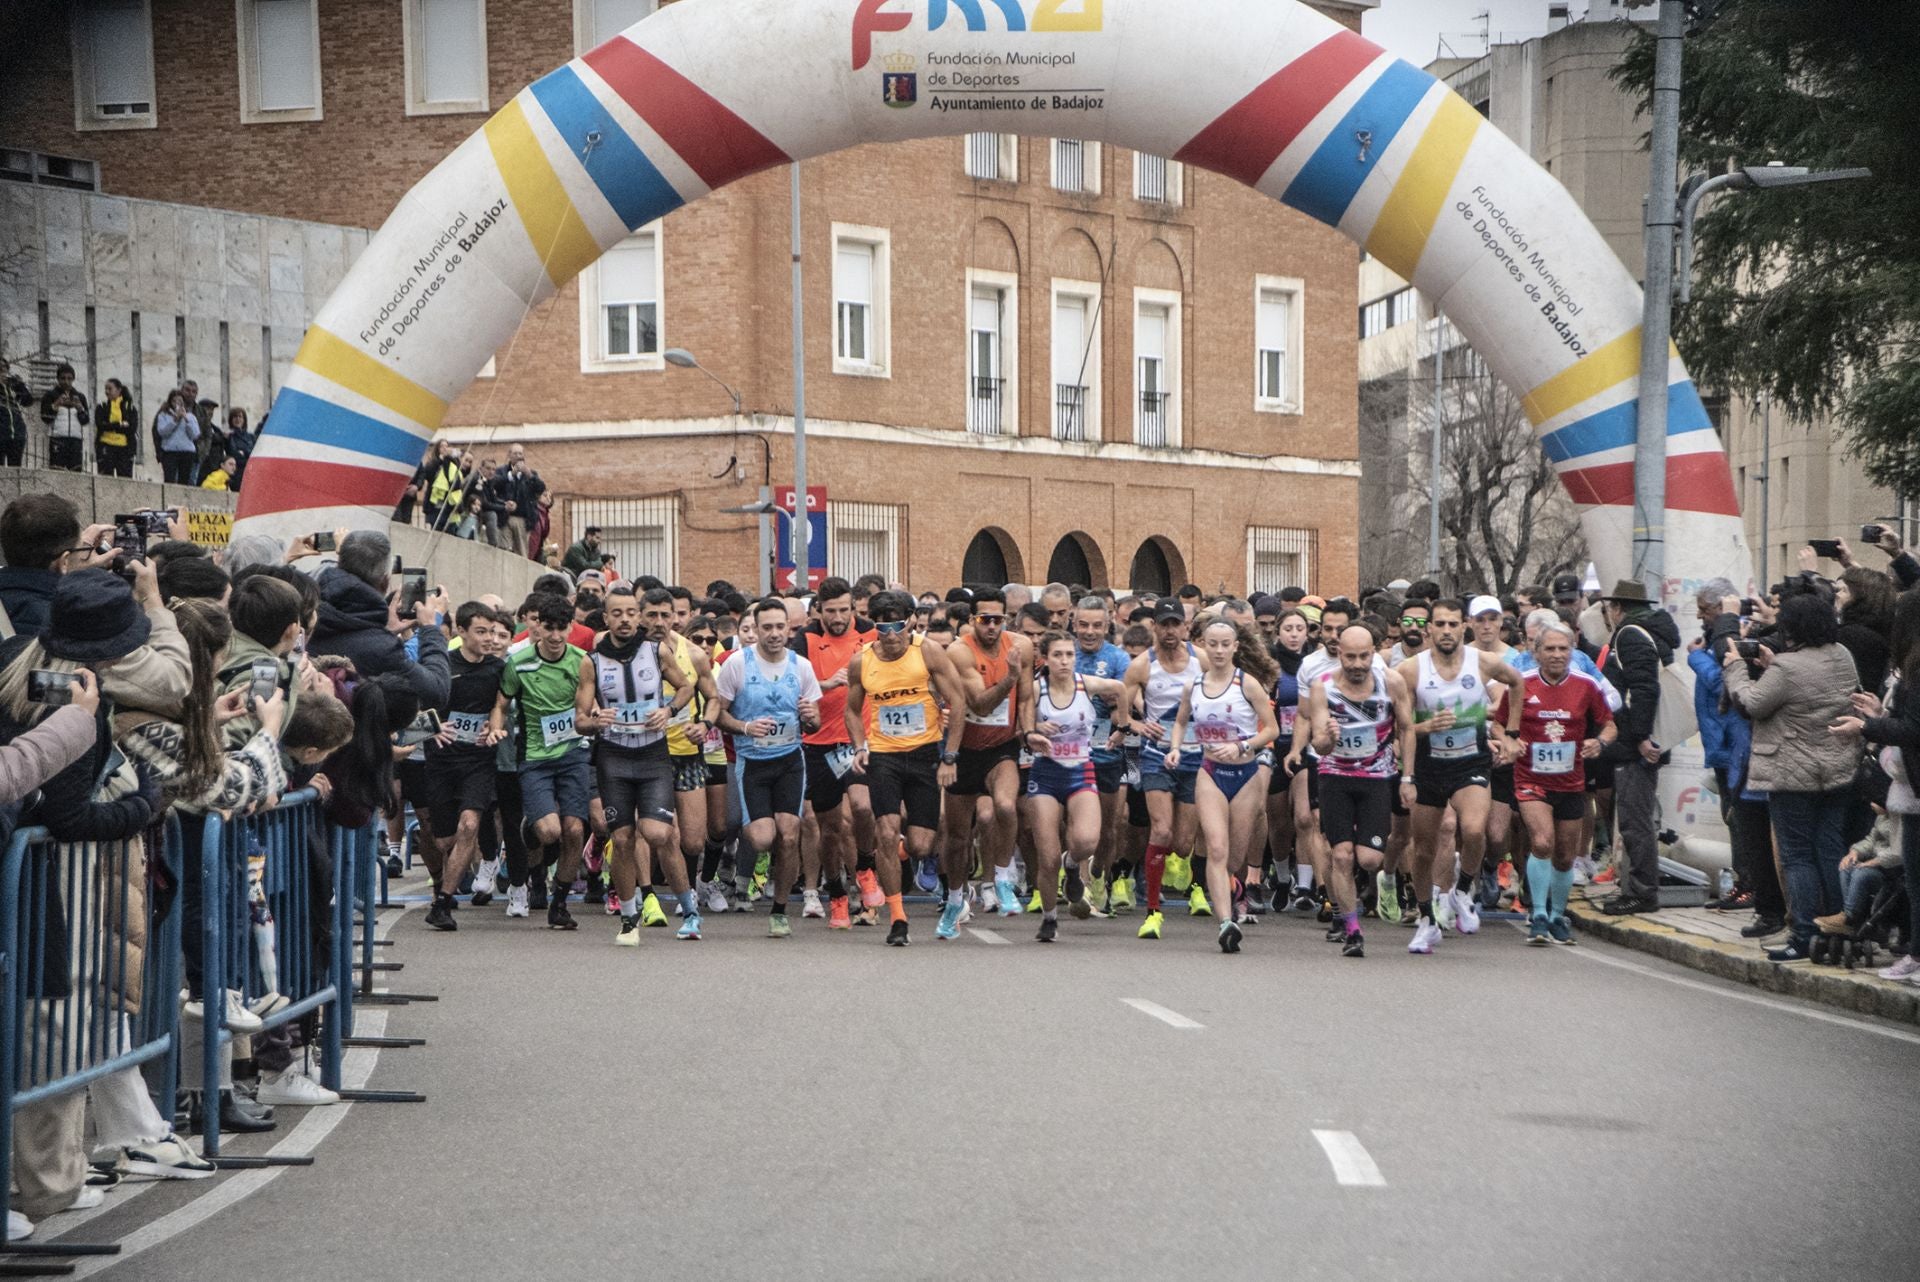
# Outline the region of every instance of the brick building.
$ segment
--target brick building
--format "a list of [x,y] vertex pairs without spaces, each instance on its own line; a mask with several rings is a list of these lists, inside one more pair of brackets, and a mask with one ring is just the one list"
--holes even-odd
[[[1224,178],[1096,142],[981,135],[852,150],[802,164],[809,483],[829,492],[829,558],[835,573],[877,572],[923,587],[990,578],[1169,587],[1190,579],[1208,588],[1350,587],[1356,567],[1355,249],[1336,233]],[[526,83],[634,19],[652,0],[26,0],[8,9],[39,40],[35,57],[16,61],[0,140],[10,169],[58,173],[116,194],[372,229],[415,181]],[[645,228],[526,319],[448,416],[447,434],[494,453],[519,440],[558,497],[557,542],[597,523],[625,569],[693,583],[755,580],[756,518],[723,513],[792,478],[788,173],[758,174]],[[738,400],[697,371],[667,364],[668,348],[688,349]],[[1321,6],[1352,24],[1373,0],[1339,0]]]

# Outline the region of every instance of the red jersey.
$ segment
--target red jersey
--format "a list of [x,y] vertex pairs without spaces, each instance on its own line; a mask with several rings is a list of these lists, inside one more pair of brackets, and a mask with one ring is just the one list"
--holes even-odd
[[[846,632],[835,638],[818,625],[810,626],[795,636],[790,648],[808,659],[821,683],[842,672],[873,637],[872,626],[856,618]],[[820,729],[802,736],[804,743],[823,745],[845,744],[850,742],[844,719],[848,691],[845,684],[830,690],[823,690],[819,703]]]
[[1525,696],[1520,736],[1523,751],[1515,764],[1516,791],[1526,784],[1546,792],[1578,792],[1584,790],[1584,761],[1580,754],[1581,741],[1596,736],[1613,718],[1600,684],[1584,674],[1571,669],[1558,684],[1549,682],[1537,669],[1524,675]]

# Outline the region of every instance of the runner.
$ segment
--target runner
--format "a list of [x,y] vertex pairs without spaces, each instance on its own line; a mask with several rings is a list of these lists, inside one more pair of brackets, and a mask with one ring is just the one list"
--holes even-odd
[[[1172,743],[1186,743],[1190,727],[1206,758],[1196,785],[1196,808],[1209,853],[1207,873],[1213,901],[1233,909],[1223,915],[1218,940],[1222,953],[1238,953],[1242,937],[1237,907],[1245,897],[1244,873],[1266,792],[1271,756],[1264,751],[1280,733],[1265,686],[1276,677],[1276,665],[1248,628],[1219,617],[1203,626],[1200,643],[1206,670],[1187,686],[1176,717]],[[1175,746],[1164,753],[1168,770],[1180,768],[1182,752]]]
[[[855,656],[848,667],[848,697],[843,717],[855,754],[855,764],[865,773],[876,819],[878,849],[877,872],[891,920],[887,944],[904,947],[911,941],[900,885],[900,862],[894,853],[899,847],[904,814],[905,838],[910,857],[920,859],[931,853],[940,819],[941,788],[953,785],[964,719],[948,717],[942,747],[942,723],[936,692],[954,710],[964,706],[965,689],[939,643],[909,635],[912,597],[890,590],[876,594],[868,604],[877,637],[871,646]],[[872,736],[868,733],[863,714],[869,698],[874,704]],[[964,882],[949,886],[948,903],[965,894]]]
[[[1584,809],[1580,849],[1574,864],[1575,885],[1586,884],[1595,871],[1591,853],[1600,816],[1611,814],[1613,764],[1603,755],[1584,764],[1585,788],[1587,799]],[[1523,676],[1537,668],[1535,645],[1543,629],[1558,623],[1575,629],[1553,609],[1542,607],[1528,613],[1524,621],[1524,636],[1529,649],[1516,652],[1511,662]],[[1617,713],[1624,704],[1621,695],[1602,673],[1598,664],[1579,644],[1576,627],[1576,640],[1570,655],[1569,670],[1590,679],[1599,685],[1611,714]],[[1524,888],[1525,877],[1515,878]]]
[[734,737],[736,750],[743,762],[742,779],[747,838],[755,854],[770,854],[774,897],[769,922],[769,937],[784,938],[792,934],[786,909],[798,869],[801,814],[806,783],[805,754],[800,742],[801,732],[819,730],[820,684],[811,665],[787,649],[789,615],[785,601],[769,597],[755,605],[756,643],[752,649],[730,655],[715,680],[716,691],[707,719]]
[[[1382,857],[1393,805],[1396,745],[1400,762],[1413,760],[1413,723],[1410,694],[1398,673],[1375,667],[1377,656],[1372,632],[1354,624],[1339,634],[1339,670],[1328,680],[1314,682],[1310,688],[1309,712],[1313,745],[1322,756],[1319,768],[1322,829],[1330,851],[1330,879],[1347,957],[1364,957],[1364,940],[1358,922],[1355,870],[1375,871]],[[1399,790],[1403,806],[1415,801],[1413,776],[1401,773]]]
[[[1140,788],[1145,798],[1150,823],[1144,865],[1147,916],[1137,934],[1142,939],[1161,939],[1164,920],[1160,905],[1169,856],[1174,850],[1192,850],[1198,827],[1194,804],[1197,779],[1203,758],[1197,741],[1181,743],[1178,757],[1170,755],[1176,741],[1169,737],[1187,692],[1202,666],[1188,639],[1187,611],[1175,600],[1165,600],[1154,609],[1154,647],[1129,663],[1124,701],[1130,709],[1138,699],[1144,715],[1135,722],[1143,739],[1140,761]],[[1191,916],[1210,915],[1210,906],[1202,887],[1195,883],[1189,902]]]
[[[1453,919],[1462,935],[1477,933],[1480,924],[1473,891],[1483,862],[1490,805],[1490,772],[1497,765],[1510,763],[1513,750],[1506,736],[1517,731],[1520,676],[1506,663],[1464,643],[1464,609],[1457,599],[1434,601],[1426,613],[1431,645],[1395,667],[1395,674],[1413,690],[1416,746],[1413,772],[1416,796],[1412,817],[1410,874],[1417,899],[1419,924],[1408,952],[1429,955],[1443,934],[1435,915],[1435,900],[1450,899]],[[1442,818],[1450,808],[1456,818],[1460,865],[1457,877],[1452,872],[1451,842],[1442,847]],[[1495,682],[1506,690],[1507,728],[1489,722],[1490,688]]]
[[1275,620],[1272,653],[1277,670],[1272,699],[1283,755],[1280,765],[1270,773],[1267,804],[1269,838],[1277,872],[1283,853],[1293,859],[1290,908],[1304,912],[1316,906],[1314,887],[1317,868],[1324,867],[1325,857],[1319,849],[1320,833],[1313,814],[1317,806],[1317,784],[1312,758],[1303,761],[1290,750],[1298,722],[1303,688],[1299,679],[1310,642],[1310,624],[1298,609],[1284,609]]
[[[1091,741],[1091,756],[1101,812],[1100,835],[1091,875],[1091,902],[1096,912],[1128,913],[1134,904],[1130,862],[1119,853],[1127,768],[1120,735],[1114,730],[1118,702],[1093,696],[1096,722]],[[1111,614],[1103,597],[1089,595],[1081,600],[1072,619],[1075,643],[1074,670],[1083,676],[1122,683],[1130,660],[1125,651],[1111,641]],[[1129,719],[1121,717],[1118,722],[1124,727]]]
[[[1124,683],[1114,679],[1080,675],[1075,669],[1078,644],[1063,632],[1049,632],[1038,647],[1045,656],[1045,673],[1030,687],[1034,699],[1021,701],[1021,735],[1035,756],[1024,799],[1033,840],[1034,865],[1029,874],[1040,896],[1042,920],[1036,938],[1042,944],[1055,941],[1062,855],[1061,834],[1064,817],[1067,848],[1065,891],[1073,916],[1084,921],[1093,911],[1085,896],[1082,868],[1096,857],[1101,833],[1100,797],[1091,750],[1103,730],[1112,735],[1111,719],[1099,712],[1094,701],[1099,696],[1118,706],[1124,700]],[[957,933],[964,896],[958,904],[950,898],[937,933],[949,939]]]
[[[1319,756],[1311,749],[1312,721],[1306,714],[1307,697],[1313,685],[1331,678],[1339,669],[1339,635],[1357,618],[1357,607],[1348,598],[1336,597],[1326,602],[1310,597],[1303,600],[1302,613],[1318,630],[1318,641],[1302,659],[1296,678],[1302,697],[1294,724],[1292,747],[1284,763],[1287,769],[1305,768],[1309,773],[1310,804],[1315,815],[1313,826],[1318,838],[1310,844],[1311,882],[1319,888],[1313,900],[1318,921],[1331,924],[1335,915],[1331,891],[1330,854],[1319,828]],[[1376,670],[1386,672],[1385,662],[1376,656]]]
[[1573,628],[1557,619],[1542,624],[1533,645],[1537,669],[1524,678],[1515,789],[1534,853],[1527,860],[1526,878],[1530,886],[1529,945],[1542,946],[1550,940],[1571,946],[1575,941],[1566,914],[1575,858],[1584,853],[1584,822],[1587,816],[1584,773],[1586,763],[1596,760],[1617,735],[1608,701],[1598,681],[1569,667],[1578,642]]
[[983,874],[992,877],[1001,915],[1018,915],[1021,905],[1012,879],[1011,860],[1018,823],[1021,742],[1017,727],[1022,723],[1023,689],[1030,689],[1034,648],[1024,637],[1003,635],[1007,619],[1004,599],[999,589],[983,588],[976,593],[969,627],[946,653],[967,695],[955,781],[948,786],[947,841],[944,867],[948,888],[965,887],[974,867],[975,798],[990,796],[993,816],[981,842],[980,861]]
[[[665,672],[666,693],[674,699],[674,713],[664,733],[673,771],[673,802],[678,834],[680,867],[700,872],[709,835],[707,773],[703,725],[697,725],[713,692],[711,655],[703,648],[693,646],[679,629],[679,613],[684,608],[690,621],[690,598],[683,602],[671,587],[648,588],[641,597],[651,640],[665,643],[681,673],[690,674],[692,689],[686,699],[681,698],[682,686]],[[751,912],[751,862],[747,862],[748,890],[730,905],[738,912]]]
[[[815,601],[820,620],[791,639],[790,648],[809,660],[821,690],[819,727],[803,737],[808,795],[807,810],[818,821],[824,878],[828,897],[828,922],[831,929],[850,929],[852,922],[845,881],[851,870],[860,890],[864,923],[874,924],[874,914],[886,903],[875,875],[872,839],[873,816],[865,776],[857,769],[844,718],[850,662],[872,636],[871,627],[855,617],[852,589],[843,578],[827,578],[822,584]],[[856,847],[856,831],[866,831],[866,844]]]
[[[441,931],[455,931],[454,902],[462,877],[477,855],[482,817],[495,806],[495,778],[492,764],[495,741],[489,722],[498,699],[505,663],[499,656],[510,630],[509,621],[475,600],[461,605],[454,618],[459,641],[449,655],[450,697],[439,735],[425,750],[425,776],[434,838],[450,846],[425,923]],[[491,900],[494,872],[483,864],[473,882],[472,905],[483,906]]]
[[[678,937],[699,940],[702,922],[681,853],[673,841],[673,766],[663,733],[673,717],[693,699],[694,685],[665,642],[670,631],[672,600],[663,590],[649,590],[643,603],[626,584],[609,591],[603,606],[608,632],[580,664],[580,726],[597,735],[592,758],[611,838],[611,878],[622,918],[616,944],[637,947],[639,926],[665,925],[665,918],[651,884],[653,867],[662,871],[683,915]],[[671,702],[664,698],[664,684],[679,679]]]

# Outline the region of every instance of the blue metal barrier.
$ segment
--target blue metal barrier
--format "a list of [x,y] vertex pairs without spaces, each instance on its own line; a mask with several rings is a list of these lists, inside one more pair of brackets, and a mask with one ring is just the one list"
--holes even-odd
[[[0,863],[0,1175],[11,1172],[14,1110],[88,1087],[106,1076],[158,1060],[164,1109],[170,1114],[175,1085],[182,899],[175,888],[159,909],[146,842],[156,836],[177,853],[181,841],[178,822],[170,816],[143,838],[103,843],[55,843],[42,827],[17,830]],[[0,1241],[0,1251],[47,1256],[117,1254],[118,1245],[49,1244],[8,1247]],[[123,1019],[134,965],[141,965],[138,1015]],[[0,1221],[9,1206],[9,1180],[0,1178]],[[135,917],[143,928],[144,945],[137,952],[130,941]],[[145,901],[137,911],[132,903],[136,887]]]

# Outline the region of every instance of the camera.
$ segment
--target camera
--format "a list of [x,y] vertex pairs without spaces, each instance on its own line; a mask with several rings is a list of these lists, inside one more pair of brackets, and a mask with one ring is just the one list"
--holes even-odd
[[1756,640],[1743,640],[1735,640],[1736,651],[1741,658],[1751,662],[1756,661],[1760,658],[1761,643]]
[[1861,541],[1866,544],[1878,544],[1884,536],[1886,531],[1884,526],[1879,524],[1866,524],[1861,527]]
[[35,669],[29,671],[27,678],[27,698],[29,702],[52,707],[66,706],[72,704],[72,693],[76,680],[74,673]]

